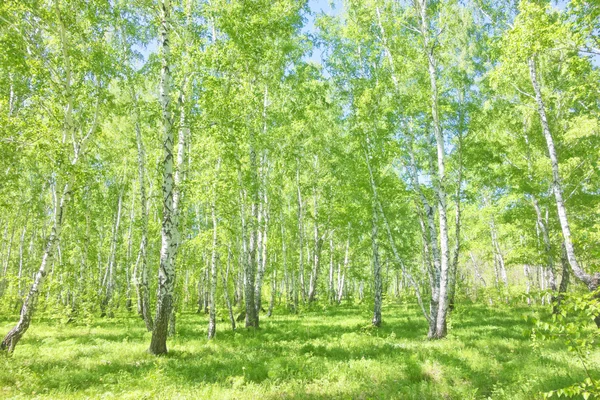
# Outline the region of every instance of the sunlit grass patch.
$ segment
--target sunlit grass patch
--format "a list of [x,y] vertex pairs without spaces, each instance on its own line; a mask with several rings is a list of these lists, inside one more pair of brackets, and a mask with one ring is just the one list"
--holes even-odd
[[[186,313],[178,319],[178,335],[169,342],[170,354],[156,358],[146,352],[150,337],[141,320],[131,316],[97,320],[89,328],[70,324],[59,326],[47,318],[36,321],[11,358],[0,358],[0,398],[138,398],[299,399],[311,398],[370,399],[424,399],[457,398],[530,399],[538,397],[540,392],[566,386],[583,379],[585,375],[580,362],[559,345],[547,343],[535,350],[526,332],[531,328],[521,314],[528,310],[489,307],[474,305],[468,310],[459,310],[451,316],[452,329],[447,339],[436,341],[425,340],[427,326],[415,306],[389,305],[384,310],[384,325],[378,329],[369,328],[369,310],[358,306],[331,307],[324,311],[311,311],[302,315],[276,314],[270,318],[263,317],[262,328],[255,332],[242,328],[233,333],[225,321],[221,321],[216,339],[209,342],[205,336],[206,316]],[[596,371],[600,364],[600,353],[594,353],[589,361]],[[6,319],[0,326],[5,331],[11,326]]]

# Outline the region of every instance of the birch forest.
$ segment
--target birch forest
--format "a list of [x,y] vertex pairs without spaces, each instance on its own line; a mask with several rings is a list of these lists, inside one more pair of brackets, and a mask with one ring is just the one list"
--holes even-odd
[[485,399],[600,398],[600,1],[588,0],[2,0],[0,8],[0,398],[79,399]]

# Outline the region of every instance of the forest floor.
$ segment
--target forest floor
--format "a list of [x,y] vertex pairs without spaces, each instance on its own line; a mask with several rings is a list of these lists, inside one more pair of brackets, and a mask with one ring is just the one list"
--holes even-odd
[[[510,308],[503,306],[466,305],[452,313],[449,338],[439,341],[425,340],[427,324],[415,305],[385,304],[383,312],[383,326],[378,329],[369,328],[370,310],[366,305],[355,306],[323,307],[297,315],[261,316],[261,329],[255,332],[242,328],[234,333],[227,322],[219,322],[216,340],[206,340],[206,315],[184,314],[178,318],[178,335],[169,341],[169,355],[157,358],[146,352],[150,339],[142,321],[133,316],[122,315],[111,319],[96,319],[90,326],[62,325],[49,318],[37,318],[11,357],[0,357],[0,398],[106,398],[129,399],[155,398],[226,399],[333,399],[533,399],[541,397],[541,392],[568,386],[585,378],[585,372],[579,360],[560,343],[543,342],[535,349],[528,331],[533,327],[522,316],[533,311],[528,307]],[[589,359],[591,371],[600,371],[600,350]],[[14,322],[4,316],[0,321],[1,333],[7,332]]]

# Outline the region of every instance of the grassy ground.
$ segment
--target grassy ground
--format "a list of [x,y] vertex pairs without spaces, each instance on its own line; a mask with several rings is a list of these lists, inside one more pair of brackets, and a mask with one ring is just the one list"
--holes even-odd
[[[178,336],[169,342],[170,354],[164,357],[155,357],[146,353],[150,337],[139,319],[127,316],[98,320],[89,327],[72,325],[60,326],[48,319],[36,320],[11,358],[0,357],[0,398],[98,398],[139,399],[145,398],[248,399],[314,398],[319,399],[532,399],[540,397],[540,392],[567,386],[585,378],[581,364],[559,344],[546,343],[539,349],[533,349],[527,331],[531,328],[521,315],[532,310],[475,305],[453,312],[449,337],[441,341],[425,341],[426,323],[415,307],[403,305],[386,305],[383,315],[384,323],[380,329],[369,329],[370,311],[366,306],[336,307],[295,315],[277,315],[262,319],[262,328],[256,332],[243,330],[233,333],[226,322],[220,322],[216,339],[210,342],[205,339],[206,317],[193,314],[179,316]],[[591,357],[591,370],[600,371],[600,351]],[[12,324],[7,318],[0,320],[0,332],[5,333]]]

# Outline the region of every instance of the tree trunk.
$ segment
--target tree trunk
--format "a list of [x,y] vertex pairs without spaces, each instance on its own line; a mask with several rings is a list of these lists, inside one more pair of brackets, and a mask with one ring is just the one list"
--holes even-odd
[[374,310],[372,322],[373,326],[378,327],[381,325],[382,288],[381,265],[380,267],[378,241],[378,227],[377,208],[376,204],[378,199],[374,199],[373,204],[372,229],[371,238],[372,243],[373,259],[374,290]]
[[204,270],[204,274],[203,297],[202,312],[205,314],[209,314],[209,308],[210,286],[210,264],[208,263],[205,268]]
[[542,216],[541,210],[537,198],[533,195],[531,195],[532,201],[536,214],[537,219],[537,223],[542,233],[542,237],[544,242],[548,263],[547,267],[549,276],[549,284],[552,291],[557,291],[555,276],[555,272],[554,261],[552,253],[552,248],[548,230],[545,222]]
[[140,120],[141,118],[137,101],[137,96],[132,90],[132,96],[134,101],[135,117],[135,124],[137,151],[138,171],[138,181],[140,192],[141,222],[141,237],[140,246],[136,262],[136,272],[133,277],[138,297],[138,313],[143,319],[148,331],[153,331],[153,321],[150,308],[147,258],[148,234],[148,205],[146,196],[145,177],[145,152],[141,133]]
[[17,324],[8,333],[0,345],[0,349],[9,353],[13,352],[17,344],[28,328],[32,319],[39,294],[39,292],[47,274],[46,268],[51,263],[60,235],[64,219],[66,204],[70,196],[70,187],[68,183],[64,185],[60,199],[56,192],[56,184],[55,182],[53,193],[54,201],[53,224],[50,234],[47,241],[40,266],[28,294],[23,303],[20,314],[20,318]]
[[499,272],[505,289],[504,294],[505,300],[507,304],[509,300],[508,296],[509,292],[508,280],[503,254],[500,248],[499,242],[497,236],[497,232],[493,216],[490,223],[490,228],[492,244],[494,253],[495,263],[497,267],[497,272]]
[[174,255],[178,239],[177,217],[173,202],[174,193],[173,166],[173,140],[172,119],[170,109],[170,42],[169,38],[170,32],[170,0],[162,0],[160,4],[161,14],[160,35],[161,33],[160,45],[162,49],[162,61],[160,91],[160,100],[162,112],[163,136],[163,185],[162,189],[163,209],[163,217],[161,231],[162,243],[160,253],[160,262],[158,274],[158,283],[157,306],[155,319],[149,351],[153,354],[158,355],[168,353],[166,344],[169,324],[174,302],[175,271],[174,266]]
[[571,239],[571,233],[565,204],[563,198],[563,190],[559,170],[558,158],[556,153],[553,136],[552,136],[546,114],[546,109],[543,100],[540,85],[537,78],[537,74],[535,56],[532,56],[528,61],[531,82],[534,90],[538,111],[543,132],[546,141],[552,168],[553,179],[552,184],[554,193],[566,251],[566,255],[574,275],[587,286],[590,291],[594,291],[598,288],[600,281],[600,272],[593,275],[586,273],[580,266],[576,258],[574,246]]
[[227,269],[225,274],[223,274],[221,269],[221,274],[223,287],[224,295],[228,309],[229,316],[231,325],[233,330],[237,329],[236,328],[236,323],[231,302],[230,300],[228,288],[228,280],[231,264],[231,258],[232,256],[230,247],[228,247],[228,252]]
[[[428,338],[432,339],[436,337],[439,305],[439,288],[441,263],[437,237],[437,231],[434,218],[435,211],[428,201],[421,189],[418,177],[413,149],[412,148],[412,141],[409,146],[410,166],[411,181],[419,196],[421,205],[417,205],[419,212],[419,216],[423,245],[423,260],[427,263],[431,290],[430,309],[428,314],[422,305],[421,306],[424,314],[429,323]],[[415,281],[414,285],[416,292],[418,287]],[[402,271],[406,274],[406,270]]]
[[330,258],[329,269],[328,292],[328,300],[330,304],[333,304],[335,298],[334,279],[334,254],[333,233],[330,238],[330,246],[329,254]]
[[[210,261],[210,286],[209,305],[210,309],[208,321],[208,338],[211,339],[215,337],[215,332],[217,328],[217,305],[215,301],[215,296],[217,289],[217,257],[218,259],[217,250],[217,218],[215,210],[215,198],[213,201],[211,208],[211,213],[213,225],[213,230],[212,253]],[[223,290],[227,291],[226,286]]]
[[252,177],[252,195],[250,232],[245,275],[244,289],[246,310],[245,321],[246,328],[250,327],[255,328],[259,328],[259,314],[257,313],[255,301],[255,277],[257,269],[257,241],[258,219],[258,191],[255,187],[257,182],[256,163],[256,156],[253,142],[251,143],[250,154],[250,158]]
[[118,238],[122,207],[123,187],[119,193],[116,216],[111,239],[109,258],[106,273],[104,280],[105,296],[102,303],[102,316],[107,315],[107,309],[108,311],[108,316],[113,317],[112,306],[112,299],[115,286],[115,261],[117,248]]
[[131,288],[132,280],[130,268],[131,268],[132,251],[132,247],[133,225],[135,217],[134,209],[135,203],[135,199],[132,194],[131,200],[129,225],[128,229],[127,240],[126,265],[125,272],[126,270],[126,308],[129,313],[132,309],[132,301]]
[[569,264],[564,243],[563,241],[562,248],[561,257],[562,271],[562,275],[559,287],[559,292],[555,299],[553,299],[553,313],[558,313],[560,309],[560,305],[568,288],[569,281],[570,275],[569,268]]
[[272,272],[271,285],[271,294],[267,315],[267,317],[271,317],[273,312],[275,300],[276,299],[277,287],[277,270],[274,268]]
[[[214,338],[216,330],[216,297],[217,275],[218,249],[217,247],[218,243],[218,232],[217,228],[216,205],[217,189],[216,187],[220,166],[221,159],[218,159],[216,169],[216,175],[214,179],[213,190],[213,197],[211,207],[211,213],[213,229],[211,264],[211,274],[210,285],[209,306],[210,310],[209,312],[208,339]],[[224,291],[227,292],[227,287],[224,285]]]
[[301,194],[299,176],[299,166],[297,166],[296,171],[297,196],[298,208],[297,219],[298,217],[298,237],[299,259],[298,270],[299,268],[299,278],[302,302],[306,304],[306,290],[304,276],[304,238],[303,215],[303,202]]
[[337,299],[337,303],[340,304],[342,300],[344,292],[345,278],[349,263],[350,260],[349,257],[350,232],[348,232],[348,237],[346,242],[344,260],[343,271],[340,278],[338,269],[338,286]]
[[434,131],[437,147],[437,179],[434,187],[437,197],[439,220],[440,244],[440,265],[438,309],[436,317],[436,327],[432,337],[438,338],[442,338],[446,336],[446,317],[448,306],[449,259],[448,232],[447,225],[445,179],[445,164],[444,137],[439,119],[436,62],[434,54],[434,46],[430,44],[429,31],[427,17],[427,0],[419,0],[418,10],[420,15],[421,33],[423,37],[423,45],[428,61],[428,69],[430,81],[431,97],[431,111]]
[[[264,177],[263,181],[259,212],[259,232],[258,236],[259,240],[257,251],[259,256],[258,259],[258,273],[256,278],[255,297],[255,302],[257,315],[259,314],[262,308],[262,289],[265,271],[266,269],[268,252],[267,254],[268,235],[269,213],[267,187],[267,174],[268,166],[265,155],[262,163],[265,170],[263,173]],[[262,229],[260,229],[261,223],[262,219]]]
[[[321,238],[319,229],[318,212],[318,196],[316,186],[313,190],[314,225],[313,229],[314,235],[313,262],[313,266],[309,283],[308,302],[311,303],[315,301],[317,292],[318,279],[320,272],[320,261],[323,238]],[[317,161],[315,161],[315,170],[317,167]],[[314,160],[317,160],[316,156]]]
[[462,153],[462,131],[464,123],[464,113],[461,111],[459,119],[459,131],[457,148],[458,156],[458,174],[455,203],[456,207],[455,218],[455,244],[452,256],[452,261],[450,267],[450,272],[449,277],[450,281],[449,285],[448,308],[451,312],[455,306],[456,282],[456,278],[461,247],[461,191],[463,170]]
[[524,273],[526,284],[526,285],[527,304],[530,305],[531,305],[531,299],[529,295],[530,291],[530,285],[531,287],[530,280],[530,276],[529,265],[525,264],[523,267],[524,269]]
[[485,280],[481,274],[479,270],[477,261],[476,261],[474,256],[472,252],[469,252],[470,257],[472,261],[474,269],[475,277],[480,280],[483,284],[484,287],[487,287],[486,281]]
[[19,297],[22,297],[21,288],[21,282],[23,273],[24,255],[24,241],[27,228],[27,223],[25,223],[20,237],[19,250],[19,266],[17,278],[18,286],[18,290],[17,292]]
[[[41,263],[28,294],[21,307],[20,318],[16,326],[11,329],[0,344],[0,349],[12,353],[18,342],[28,329],[34,312],[39,292],[47,274],[46,268],[50,264],[59,241],[67,203],[70,198],[70,192],[73,178],[69,171],[58,171],[57,175],[66,172],[65,184],[54,183],[53,195],[54,199],[53,224],[43,254]],[[74,126],[72,117],[74,96],[71,89],[72,79],[67,37],[65,26],[62,22],[61,12],[57,4],[56,11],[58,15],[60,36],[64,74],[64,95],[67,100],[64,109],[63,133],[62,144],[66,144],[67,140],[71,139],[74,153],[70,161],[71,167],[76,166],[87,144],[97,125],[99,102],[97,100],[93,119],[87,132],[82,135],[79,140],[75,140],[78,131],[82,131],[81,127]],[[57,186],[63,188],[59,199],[57,192]]]
[[[10,239],[8,245],[7,254],[4,261],[2,280],[0,283],[0,297],[3,296],[6,289],[7,281],[6,282],[7,276],[8,268],[10,261],[12,250],[14,236],[16,228],[16,224],[13,224],[11,231]],[[6,236],[6,230],[5,232],[5,238]],[[8,229],[8,222],[7,227]]]

